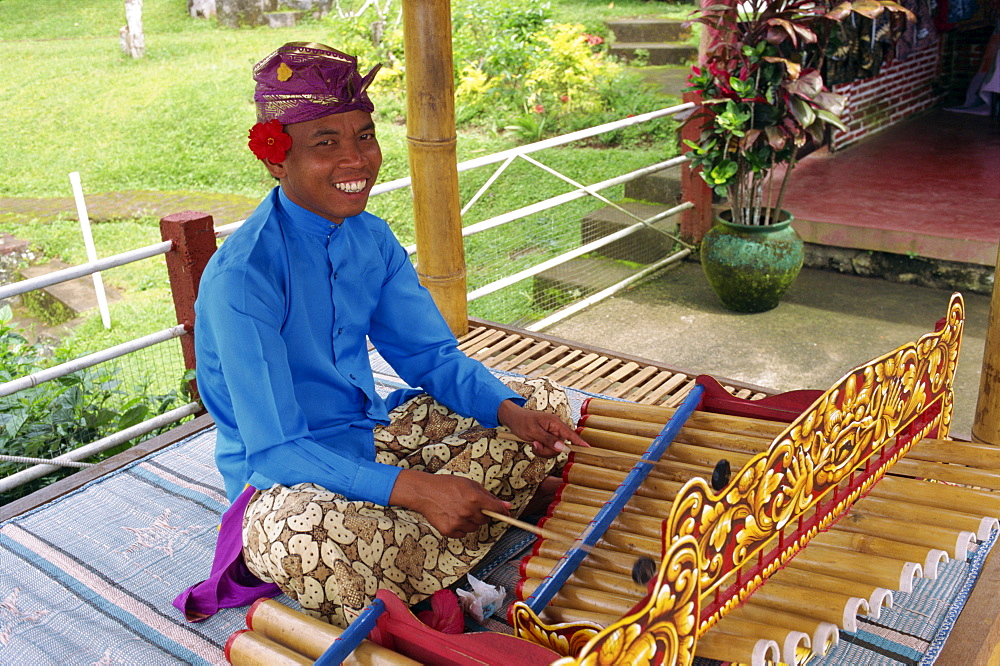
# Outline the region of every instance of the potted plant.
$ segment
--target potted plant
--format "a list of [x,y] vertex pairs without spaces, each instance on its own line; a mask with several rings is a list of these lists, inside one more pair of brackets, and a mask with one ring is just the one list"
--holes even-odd
[[792,217],[782,206],[786,185],[799,151],[810,141],[820,146],[830,125],[845,129],[839,117],[844,107],[844,97],[825,89],[821,72],[831,29],[853,12],[874,19],[883,14],[896,29],[914,14],[892,0],[862,0],[831,5],[828,0],[750,0],[737,4],[715,4],[696,11],[691,21],[703,24],[713,38],[701,66],[693,68],[688,87],[700,94],[702,107],[687,121],[702,123],[698,141],[686,141],[689,158],[715,193],[728,200],[729,206],[701,243],[702,263],[710,284],[728,308],[745,312],[758,312],[774,308],[800,271],[804,254],[802,242],[790,225]]

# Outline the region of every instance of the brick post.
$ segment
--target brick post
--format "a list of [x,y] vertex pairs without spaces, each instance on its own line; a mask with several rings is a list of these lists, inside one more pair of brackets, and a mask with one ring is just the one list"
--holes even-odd
[[[688,163],[682,164],[681,183],[683,200],[692,202],[695,207],[681,212],[680,230],[682,238],[691,242],[699,242],[713,224],[712,205],[712,191],[694,168]],[[681,128],[682,152],[689,152],[689,148],[683,144],[683,140],[699,141],[703,119],[701,106],[694,108],[694,114]],[[684,92],[683,101],[700,104],[700,95],[695,92]]]
[[[195,369],[194,337],[195,303],[198,293],[198,287],[203,271],[217,247],[212,215],[187,211],[165,216],[160,222],[161,238],[172,242],[172,249],[166,253],[166,261],[176,315],[178,323],[184,325],[188,332],[181,340],[185,370]],[[192,400],[200,400],[196,379],[192,379],[189,383]]]

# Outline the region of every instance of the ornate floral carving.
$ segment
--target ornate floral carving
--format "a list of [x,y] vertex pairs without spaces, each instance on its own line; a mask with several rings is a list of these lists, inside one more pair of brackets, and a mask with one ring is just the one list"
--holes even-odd
[[[953,384],[964,323],[964,304],[960,294],[954,294],[942,328],[850,372],[774,439],[768,450],[754,456],[724,489],[715,493],[702,478],[691,479],[678,493],[664,527],[664,557],[651,593],[637,609],[595,635],[590,625],[583,631],[588,640],[580,652],[573,651],[577,636],[565,634],[573,625],[545,625],[521,602],[512,611],[516,633],[570,656],[558,664],[668,663],[689,665],[694,655],[695,639],[764,580],[853,504],[918,440],[930,433],[946,437],[953,409]],[[731,596],[701,619],[700,602],[719,585],[725,575],[757,555],[769,540],[822,501],[824,513],[781,548],[749,580],[729,591]],[[847,492],[837,491],[842,481],[854,478]]]
[[[767,451],[753,457],[727,488],[715,494],[703,479],[693,479],[683,488],[674,503],[665,530],[668,535],[689,535],[697,539],[702,557],[701,572],[702,595],[712,591],[724,575],[758,553],[769,539],[836,489],[838,485],[900,435],[924,413],[939,408],[938,425],[944,431],[943,416],[952,399],[952,385],[964,321],[964,307],[960,294],[953,295],[945,325],[940,331],[922,336],[919,340],[880,357],[846,375],[778,436]],[[913,441],[912,437],[895,456],[903,455]]]
[[[548,648],[562,655],[569,656],[579,654],[585,645],[604,628],[594,623],[585,622],[565,623],[557,625],[549,625],[540,620],[526,603],[518,601],[511,605],[508,618],[516,635]],[[558,663],[564,663],[561,659]]]

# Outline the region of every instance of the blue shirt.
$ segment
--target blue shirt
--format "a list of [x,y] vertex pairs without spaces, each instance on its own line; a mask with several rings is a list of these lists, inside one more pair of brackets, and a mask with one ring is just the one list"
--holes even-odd
[[366,212],[337,224],[292,203],[277,186],[240,228],[223,243],[204,271],[196,304],[195,340],[198,384],[203,402],[217,424],[216,460],[232,502],[248,483],[257,488],[311,482],[350,498],[386,505],[400,468],[375,462],[373,427],[388,423],[387,412],[418,392],[412,389],[394,392],[384,401],[376,392],[365,336],[408,385],[422,388],[455,412],[475,418],[484,427],[495,427],[498,407],[504,399],[524,400],[462,352],[427,290],[419,284],[413,265],[385,221]]

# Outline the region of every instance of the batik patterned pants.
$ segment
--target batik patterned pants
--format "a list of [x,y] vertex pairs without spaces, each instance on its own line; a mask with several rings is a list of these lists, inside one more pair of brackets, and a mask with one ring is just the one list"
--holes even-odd
[[[347,626],[371,602],[378,588],[387,588],[411,605],[452,584],[470,570],[486,553],[508,526],[494,519],[461,539],[443,537],[420,513],[400,507],[351,500],[309,482],[289,487],[278,485],[256,493],[247,508],[243,524],[244,557],[251,572],[266,582],[274,582],[309,614],[341,627]],[[553,458],[535,457],[529,444],[496,438],[496,430],[483,428],[474,419],[461,417],[424,393],[390,412],[390,425],[374,429],[377,462],[439,474],[452,474],[475,480],[499,498],[512,503],[511,515],[519,516],[544,478],[565,463],[566,453]],[[525,407],[557,414],[569,427],[574,427],[565,393],[546,379],[503,378],[514,391],[528,399]]]

